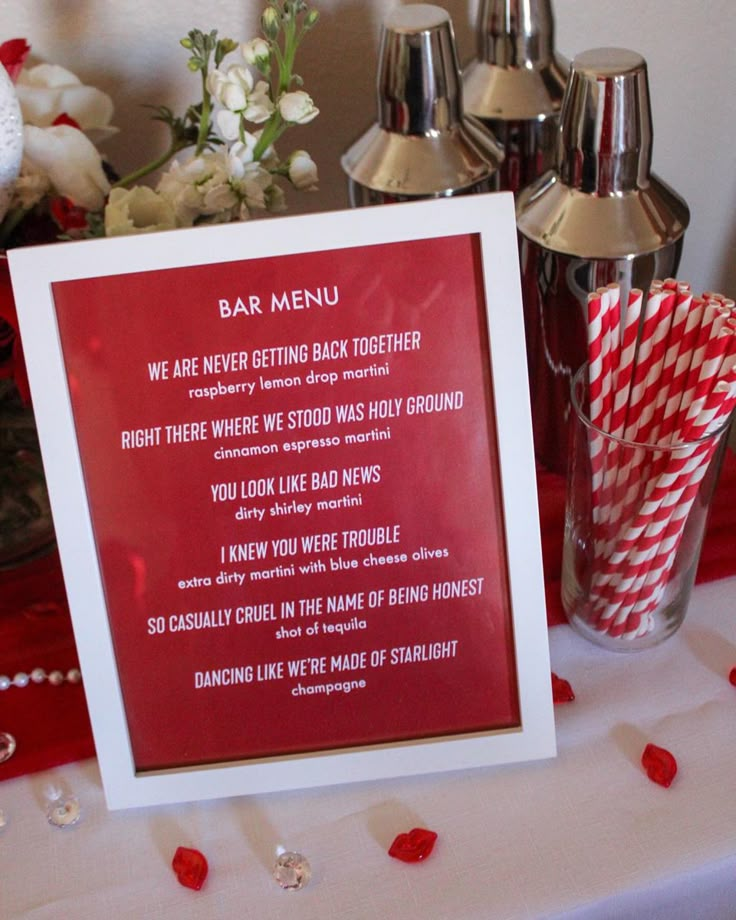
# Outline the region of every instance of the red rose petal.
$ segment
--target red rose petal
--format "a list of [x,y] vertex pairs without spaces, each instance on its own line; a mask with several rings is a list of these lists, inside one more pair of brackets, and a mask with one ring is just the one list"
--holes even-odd
[[30,46],[24,38],[18,38],[5,41],[0,46],[0,62],[6,69],[13,83],[15,83],[22,68],[31,49]]
[[395,838],[388,851],[389,855],[404,862],[413,863],[426,859],[431,853],[438,835],[431,830],[420,828],[415,828],[407,833],[401,833]]
[[650,743],[645,746],[642,756],[641,761],[649,779],[654,782],[665,787],[669,787],[677,772],[677,763],[675,757],[667,750]]
[[732,685],[736,686],[736,667],[735,667],[733,668],[732,668],[729,674],[729,681]]
[[51,214],[56,222],[62,230],[67,231],[78,229],[86,229],[88,225],[86,209],[75,205],[69,198],[63,197],[56,197],[51,200],[50,207]]
[[56,117],[52,123],[52,126],[58,126],[63,125],[71,127],[81,131],[82,130],[80,124],[66,112],[62,112]]
[[552,681],[553,703],[556,704],[574,701],[575,695],[570,683],[565,679],[560,677],[553,671],[551,675]]
[[179,882],[182,886],[197,890],[201,890],[208,873],[208,866],[206,858],[199,850],[182,847],[178,847],[173,858],[172,866]]

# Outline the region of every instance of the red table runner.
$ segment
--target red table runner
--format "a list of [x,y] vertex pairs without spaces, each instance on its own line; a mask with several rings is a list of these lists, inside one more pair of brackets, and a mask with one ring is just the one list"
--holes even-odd
[[[0,672],[11,677],[19,671],[29,672],[34,668],[67,671],[78,663],[58,556],[55,552],[24,566],[0,573]],[[14,688],[0,692],[0,731],[10,732],[17,740],[16,754],[0,767],[0,780],[45,769],[94,756],[94,745],[82,686],[66,683],[56,687],[45,682],[21,690]],[[736,454],[728,450],[712,509],[697,576],[698,583],[736,574],[736,546],[733,535],[736,518]],[[565,621],[560,599],[560,577],[564,520],[565,480],[560,476],[540,470],[538,477],[540,520],[548,623],[552,627]]]

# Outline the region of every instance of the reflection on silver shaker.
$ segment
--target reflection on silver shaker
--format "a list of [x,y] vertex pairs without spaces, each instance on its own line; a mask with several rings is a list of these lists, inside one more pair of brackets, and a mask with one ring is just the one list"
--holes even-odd
[[631,288],[647,289],[654,279],[676,275],[690,213],[685,201],[651,172],[652,130],[646,62],[640,55],[623,49],[603,48],[585,52],[574,59],[566,87],[556,148],[555,166],[520,193],[516,202],[534,440],[537,459],[545,468],[560,473],[566,472],[568,449],[569,390],[571,377],[587,357],[587,294],[610,283],[619,283],[624,304]]
[[554,49],[554,20],[551,0],[481,0],[477,23],[477,57],[463,69],[464,109],[479,118],[491,131],[504,148],[505,158],[500,171],[500,189],[517,192],[554,165],[555,146],[562,100],[569,68],[568,62]]
[[493,136],[481,123],[464,113],[460,73],[451,18],[443,8],[427,4],[398,6],[385,20],[382,29],[377,80],[378,120],[342,155],[341,164],[347,177],[351,207],[491,191],[498,189],[498,168],[504,157],[502,149]]

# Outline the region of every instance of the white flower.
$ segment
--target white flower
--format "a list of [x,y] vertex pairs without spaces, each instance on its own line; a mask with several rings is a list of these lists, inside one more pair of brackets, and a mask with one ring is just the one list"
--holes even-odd
[[290,155],[287,162],[288,172],[288,178],[297,190],[316,190],[318,181],[318,173],[316,165],[308,153],[303,150],[297,150]]
[[274,183],[270,187],[266,189],[266,210],[272,213],[285,211],[287,207],[285,194],[282,188]]
[[89,210],[101,210],[110,187],[102,166],[100,154],[90,140],[78,129],[65,125],[42,128],[26,124],[24,128],[24,156],[31,171],[44,172],[57,193],[70,199],[74,204]]
[[265,123],[274,111],[274,106],[270,97],[268,84],[264,81],[258,81],[253,92],[249,97],[247,106],[243,112],[243,118],[256,124]]
[[282,118],[288,123],[299,124],[306,124],[312,121],[319,113],[319,109],[315,107],[312,98],[305,92],[300,90],[283,94],[278,101],[278,108]]
[[219,69],[212,70],[207,77],[207,88],[217,101],[230,111],[239,112],[246,107],[248,95],[253,89],[254,84],[252,75],[247,68],[233,65],[225,72]]
[[[262,135],[262,131],[255,132],[243,132],[243,140],[238,140],[231,144],[229,148],[229,157],[235,158],[243,163],[253,162],[255,149]],[[273,145],[271,145],[259,156],[259,162],[268,170],[276,169],[279,164],[277,153]]]
[[241,117],[239,113],[232,112],[226,109],[220,109],[215,116],[216,125],[221,137],[227,141],[236,141],[240,135]]
[[176,219],[172,205],[148,186],[136,186],[129,190],[118,188],[112,190],[105,211],[105,236],[116,236],[173,229],[176,227]]
[[83,85],[77,76],[59,65],[41,64],[34,67],[22,70],[19,76],[16,89],[22,112],[24,123],[40,127],[49,127],[60,114],[65,113],[77,122],[85,133],[96,143],[118,131],[109,125],[113,112],[113,102],[107,94],[93,87]]
[[200,155],[185,161],[175,160],[158,184],[157,191],[172,204],[179,226],[190,226],[203,218],[219,221],[231,219],[240,200],[230,185],[230,175],[227,152],[222,150],[204,152]]
[[261,38],[255,38],[241,45],[241,53],[247,64],[257,67],[261,72],[265,71],[268,66],[270,59],[270,47],[267,41]]
[[241,114],[244,118],[254,123],[264,123],[275,110],[269,94],[269,85],[263,80],[254,84],[253,76],[247,68],[237,65],[231,65],[225,73],[218,69],[212,71],[207,77],[207,88],[213,96],[228,112]]
[[236,141],[228,147],[229,166],[231,174],[235,174],[239,170],[240,166],[253,162],[254,158],[254,152],[257,141],[257,137],[254,133],[245,132],[243,141]]
[[249,209],[265,210],[267,206],[266,190],[273,184],[272,176],[260,163],[241,159],[231,151],[229,161],[231,181],[231,186],[238,195],[241,201],[244,201]]

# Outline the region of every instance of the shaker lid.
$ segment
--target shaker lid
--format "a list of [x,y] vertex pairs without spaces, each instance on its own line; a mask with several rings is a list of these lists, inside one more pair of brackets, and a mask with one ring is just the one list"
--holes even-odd
[[588,258],[625,258],[657,250],[683,236],[689,222],[689,210],[684,200],[651,172],[652,130],[646,62],[636,52],[614,48],[600,48],[582,53],[573,60],[564,96],[557,139],[556,166],[525,189],[517,200],[517,227],[524,236],[553,251]]
[[682,238],[689,223],[689,210],[684,200],[667,185],[651,173],[646,187],[617,196],[597,196],[584,193],[563,183],[554,170],[550,170],[521,192],[517,200],[516,218],[518,231],[529,240],[555,252],[587,259],[624,259],[658,250]]
[[464,114],[460,74],[451,17],[443,8],[429,4],[413,4],[396,8],[383,22],[377,81],[378,120],[342,155],[341,165],[349,177],[365,187],[400,196],[440,194],[469,187],[491,176],[503,160],[503,150],[492,135],[478,122]]
[[463,88],[466,111],[480,118],[503,120],[544,120],[559,113],[565,88],[569,64],[554,48],[554,22],[551,0],[483,0],[479,9],[477,30],[478,56],[463,69]]

